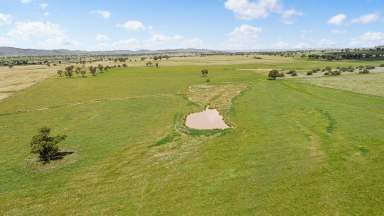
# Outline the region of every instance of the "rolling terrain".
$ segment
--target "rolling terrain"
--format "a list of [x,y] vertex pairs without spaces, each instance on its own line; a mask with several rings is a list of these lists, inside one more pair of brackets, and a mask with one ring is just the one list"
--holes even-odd
[[[66,79],[53,76],[0,102],[0,215],[257,215],[380,215],[384,210],[384,199],[382,195],[384,170],[384,98],[367,92],[342,90],[314,85],[310,82],[297,79],[265,80],[269,69],[293,69],[305,71],[315,67],[346,65],[372,64],[372,62],[338,62],[332,63],[276,57],[263,60],[243,60],[214,64],[212,58],[182,60],[159,68],[138,66],[111,70],[95,77]],[[38,128],[43,126],[50,126],[55,134],[66,134],[69,138],[60,146],[72,154],[46,165],[38,164],[30,153],[29,143]],[[188,113],[202,110],[207,103],[216,105],[233,128],[222,131],[195,131],[185,128],[183,120]],[[202,68],[209,69],[209,82],[199,74]],[[201,85],[208,86],[207,91],[195,87]],[[230,57],[216,61],[223,62]],[[191,88],[197,94],[191,95]],[[377,88],[373,85],[366,87]]]

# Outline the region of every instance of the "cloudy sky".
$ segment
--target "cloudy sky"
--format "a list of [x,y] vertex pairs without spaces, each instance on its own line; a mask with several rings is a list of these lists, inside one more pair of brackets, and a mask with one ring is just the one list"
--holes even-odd
[[229,50],[285,49],[308,48],[363,47],[384,45],[384,0],[192,0],[54,0],[0,0],[0,46],[11,46],[23,48],[100,50],[129,49],[203,48]]

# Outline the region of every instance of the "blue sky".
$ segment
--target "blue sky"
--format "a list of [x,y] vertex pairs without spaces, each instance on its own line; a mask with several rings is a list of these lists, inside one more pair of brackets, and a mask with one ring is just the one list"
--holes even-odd
[[384,1],[380,0],[193,0],[35,0],[0,0],[0,46],[12,46],[24,48],[101,50],[124,49],[136,50],[141,49],[194,48],[202,48],[228,50],[293,49],[304,48],[365,47],[380,45],[384,44]]

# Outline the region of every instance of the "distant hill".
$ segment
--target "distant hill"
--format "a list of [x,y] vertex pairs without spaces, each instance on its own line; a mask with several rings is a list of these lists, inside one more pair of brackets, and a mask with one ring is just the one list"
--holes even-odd
[[76,55],[132,55],[155,54],[185,54],[196,53],[203,54],[214,53],[218,53],[221,51],[216,51],[204,49],[179,49],[157,50],[140,50],[136,51],[126,50],[101,51],[92,51],[70,50],[61,49],[53,50],[27,49],[15,48],[13,47],[0,47],[0,56],[45,56]]

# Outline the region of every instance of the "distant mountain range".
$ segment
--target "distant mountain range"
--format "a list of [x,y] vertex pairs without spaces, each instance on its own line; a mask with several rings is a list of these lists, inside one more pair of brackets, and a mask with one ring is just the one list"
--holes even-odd
[[132,55],[155,54],[188,54],[195,53],[200,54],[217,53],[221,53],[221,51],[217,51],[204,49],[178,49],[156,50],[140,50],[136,51],[126,50],[101,51],[92,51],[70,50],[63,49],[51,50],[29,49],[25,49],[10,47],[0,47],[0,56],[45,56],[76,55]]

